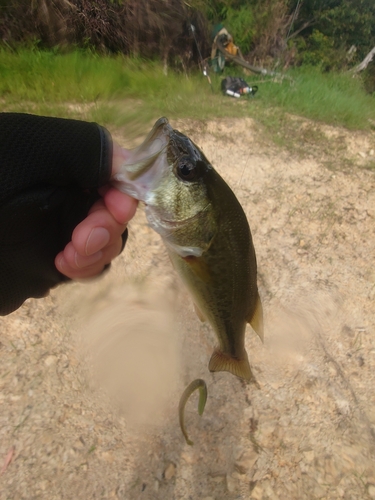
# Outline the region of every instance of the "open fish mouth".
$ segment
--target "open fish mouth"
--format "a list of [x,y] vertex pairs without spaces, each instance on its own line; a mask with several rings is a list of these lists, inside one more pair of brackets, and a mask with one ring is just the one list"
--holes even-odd
[[166,164],[166,157],[168,148],[170,141],[170,136],[173,130],[166,118],[159,118],[146,138],[140,146],[130,151],[129,157],[120,168],[119,172],[113,177],[112,184],[121,191],[126,193],[134,198],[149,204],[147,194],[152,186],[156,184],[162,170],[157,166]]

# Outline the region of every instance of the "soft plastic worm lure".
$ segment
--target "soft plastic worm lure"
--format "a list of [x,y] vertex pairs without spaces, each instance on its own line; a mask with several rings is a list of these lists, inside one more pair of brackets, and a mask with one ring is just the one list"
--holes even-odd
[[203,414],[205,406],[207,399],[207,387],[205,381],[201,379],[197,379],[192,381],[184,391],[180,399],[179,406],[179,419],[181,430],[183,434],[188,445],[192,446],[194,444],[189,438],[186,431],[184,423],[184,412],[185,406],[188,400],[192,394],[195,390],[199,389],[199,394],[198,411],[199,415]]

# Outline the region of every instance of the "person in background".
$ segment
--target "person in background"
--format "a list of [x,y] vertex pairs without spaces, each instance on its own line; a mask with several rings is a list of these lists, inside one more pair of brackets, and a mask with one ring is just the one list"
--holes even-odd
[[111,187],[110,180],[130,153],[112,141],[110,133],[100,125],[77,120],[45,117],[16,113],[0,113],[0,315],[6,315],[19,308],[28,297],[45,297],[51,288],[70,279],[79,280],[93,277],[102,273],[125,246],[127,235],[127,224],[134,215],[137,207],[137,201]]

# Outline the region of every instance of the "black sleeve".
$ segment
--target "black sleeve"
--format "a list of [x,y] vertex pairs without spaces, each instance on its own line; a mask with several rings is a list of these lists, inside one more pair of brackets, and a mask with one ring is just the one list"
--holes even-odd
[[41,297],[47,295],[50,288],[68,279],[57,271],[54,262],[56,256],[70,240],[74,227],[86,217],[89,209],[98,198],[97,188],[109,181],[111,171],[112,145],[111,136],[105,129],[94,123],[13,113],[0,113],[0,314],[5,315],[15,310],[29,297]]

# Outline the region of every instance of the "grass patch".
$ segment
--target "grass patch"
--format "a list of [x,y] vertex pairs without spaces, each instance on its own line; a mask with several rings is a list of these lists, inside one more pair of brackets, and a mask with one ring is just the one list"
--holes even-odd
[[306,68],[294,69],[288,73],[292,80],[290,81],[284,80],[283,84],[277,85],[266,84],[262,86],[262,94],[271,106],[275,106],[288,112],[330,124],[343,126],[349,129],[370,129],[370,120],[375,114],[375,97],[366,93],[360,80],[347,73],[322,73],[315,68]]
[[293,114],[335,125],[341,125],[351,129],[366,129],[370,127],[369,119],[375,117],[375,97],[366,94],[360,81],[346,74],[322,74],[317,69],[299,68],[288,73],[289,79],[285,79],[279,84],[254,75],[244,75],[241,68],[228,68],[228,72],[243,77],[251,84],[259,84],[259,91],[254,99],[235,99],[222,96],[220,90],[221,76],[212,75],[214,93],[201,73],[194,73],[188,76],[171,71],[165,76],[160,63],[127,58],[120,56],[104,57],[88,51],[75,50],[69,53],[23,49],[12,51],[6,48],[0,48],[0,97],[3,110],[23,111],[41,114],[91,119],[106,125],[123,126],[129,122],[143,124],[164,115],[173,118],[190,118],[203,120],[212,118],[249,116],[261,121],[276,137],[288,122],[287,114]]
[[22,109],[45,113],[49,107],[49,115],[61,110],[61,106],[66,107],[65,116],[83,115],[99,117],[102,122],[120,124],[132,121],[135,117],[146,122],[151,116],[158,117],[163,114],[176,117],[205,118],[222,114],[217,109],[217,102],[223,98],[219,95],[214,95],[206,82],[200,74],[194,74],[189,77],[170,71],[168,75],[164,75],[161,64],[157,62],[138,60],[119,56],[109,57],[102,57],[90,52],[76,51],[65,54],[52,52],[21,49],[15,53],[4,49],[0,51],[0,97],[3,101],[3,107],[18,111]]

